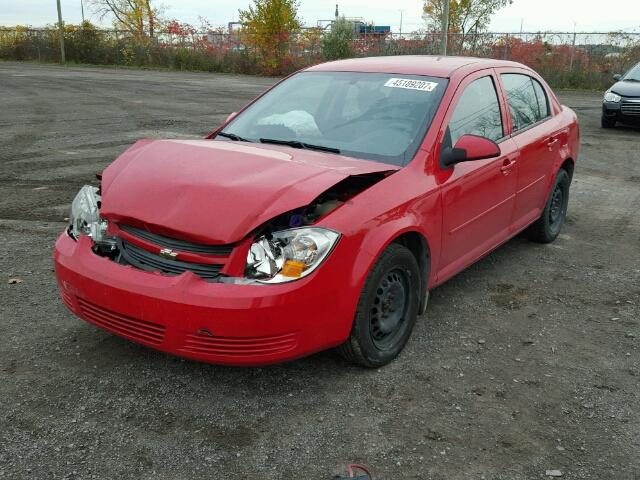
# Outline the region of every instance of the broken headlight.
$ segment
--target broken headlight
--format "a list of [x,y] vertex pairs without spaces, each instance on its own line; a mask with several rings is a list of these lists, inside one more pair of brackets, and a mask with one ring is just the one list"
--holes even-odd
[[280,283],[294,280],[306,276],[318,267],[331,251],[335,245],[340,235],[334,231],[322,228],[297,228],[275,232],[269,235],[261,236],[252,244],[248,253],[245,273],[246,277],[269,283]]
[[97,245],[115,248],[115,239],[107,235],[107,221],[100,218],[99,211],[100,196],[96,187],[85,185],[80,190],[72,202],[69,218],[70,225],[69,232],[72,237],[77,239],[79,236],[84,235],[90,236]]

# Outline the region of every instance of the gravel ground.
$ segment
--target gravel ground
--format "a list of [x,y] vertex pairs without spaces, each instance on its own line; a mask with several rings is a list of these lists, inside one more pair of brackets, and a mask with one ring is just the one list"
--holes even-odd
[[[275,79],[222,75],[79,68],[0,63],[0,319],[0,478],[329,479],[350,461],[365,463],[381,479],[544,479],[547,470],[561,470],[564,479],[640,479],[640,129],[620,128],[612,131],[599,129],[600,93],[561,92],[561,100],[576,110],[581,119],[582,151],[573,184],[567,226],[554,245],[537,245],[518,237],[433,292],[427,315],[421,318],[403,355],[381,370],[364,370],[345,363],[330,352],[282,365],[257,369],[228,368],[181,360],[115,337],[74,318],[58,299],[50,253],[74,193],[138,137],[199,137],[272,83]],[[16,276],[22,283],[8,284]]]

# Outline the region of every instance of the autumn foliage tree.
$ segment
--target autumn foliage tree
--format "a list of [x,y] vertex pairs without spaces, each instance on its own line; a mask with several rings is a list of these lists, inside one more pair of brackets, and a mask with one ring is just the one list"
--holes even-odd
[[243,32],[246,36],[246,42],[258,50],[266,63],[273,68],[278,68],[286,52],[292,33],[299,31],[301,24],[297,16],[298,0],[253,0],[253,4],[245,10],[239,10],[239,18],[243,28]]
[[513,0],[424,0],[423,11],[423,18],[426,22],[428,28],[434,31],[440,31],[444,5],[446,1],[450,2],[449,15],[449,32],[460,34],[464,36],[470,33],[484,33],[489,26],[492,15],[500,9],[514,2]]
[[112,17],[114,28],[131,32],[137,39],[150,38],[154,38],[158,15],[158,9],[151,6],[151,0],[90,0],[89,3],[93,9],[101,18]]

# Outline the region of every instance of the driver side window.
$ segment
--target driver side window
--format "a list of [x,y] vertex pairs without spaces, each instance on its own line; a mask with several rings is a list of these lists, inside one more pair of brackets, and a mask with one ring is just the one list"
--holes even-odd
[[485,137],[494,141],[498,141],[504,136],[501,112],[496,89],[491,76],[485,76],[472,82],[466,87],[456,106],[447,130],[447,138],[445,138],[445,146],[453,146],[462,135],[469,134]]

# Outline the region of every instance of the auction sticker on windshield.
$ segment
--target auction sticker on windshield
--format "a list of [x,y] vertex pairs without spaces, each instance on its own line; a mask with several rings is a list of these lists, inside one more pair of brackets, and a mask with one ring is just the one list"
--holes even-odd
[[394,78],[390,78],[384,85],[385,87],[396,88],[400,88],[416,90],[424,91],[429,92],[433,91],[438,85],[437,83],[426,81],[410,79]]

